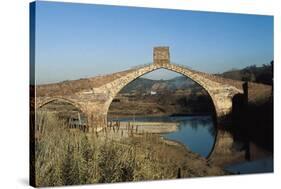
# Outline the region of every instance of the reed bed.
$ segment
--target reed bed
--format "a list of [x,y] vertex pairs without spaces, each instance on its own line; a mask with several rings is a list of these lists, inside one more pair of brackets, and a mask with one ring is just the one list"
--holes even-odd
[[[139,181],[177,178],[181,177],[200,176],[204,175],[206,171],[200,173],[200,167],[192,168],[188,167],[186,163],[187,156],[193,157],[192,164],[197,160],[199,165],[204,164],[204,161],[198,160],[198,156],[189,153],[182,147],[171,146],[164,142],[159,135],[146,133],[141,134],[134,134],[135,127],[128,127],[126,131],[116,128],[110,127],[99,133],[87,133],[77,129],[70,129],[66,122],[58,117],[56,113],[52,112],[42,112],[38,111],[36,117],[35,132],[36,136],[35,145],[35,174],[36,186],[51,186],[72,185],[96,183],[107,183],[131,181]],[[122,137],[123,132],[127,132],[127,136]]]
[[[47,112],[37,112],[36,121],[35,167],[36,186],[49,186],[72,185],[95,183],[105,183],[131,181],[149,180],[156,179],[173,178],[176,174],[168,170],[168,166],[164,166],[162,160],[157,156],[157,152],[161,153],[161,151],[154,149],[151,144],[161,143],[159,137],[156,137],[151,134],[144,134],[142,138],[132,136],[128,138],[119,140],[115,140],[111,137],[107,137],[109,131],[93,134],[82,132],[78,129],[70,129],[64,120],[60,120],[55,113]],[[115,132],[124,132],[115,130]]]

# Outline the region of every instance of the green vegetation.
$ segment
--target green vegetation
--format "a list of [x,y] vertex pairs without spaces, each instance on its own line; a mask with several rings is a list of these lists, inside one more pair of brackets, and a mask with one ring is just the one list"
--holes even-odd
[[69,129],[63,120],[58,119],[58,117],[55,113],[38,111],[36,118],[36,132],[35,163],[36,186],[50,186],[71,185],[95,183],[108,183],[113,182],[136,181],[159,179],[169,179],[178,177],[179,167],[181,170],[180,177],[188,177],[212,175],[221,175],[225,174],[221,169],[211,166],[202,158],[197,155],[190,152],[180,145],[172,145],[168,144],[157,135],[150,134],[138,135],[127,138],[123,138],[117,141],[108,134],[106,130],[96,135],[82,132],[77,129]]
[[244,81],[248,81],[272,85],[273,79],[272,81],[273,75],[273,61],[271,61],[270,64],[264,64],[263,66],[259,67],[255,66],[257,65],[252,65],[240,70],[233,69],[233,70],[225,72],[219,75],[224,77],[226,78]]

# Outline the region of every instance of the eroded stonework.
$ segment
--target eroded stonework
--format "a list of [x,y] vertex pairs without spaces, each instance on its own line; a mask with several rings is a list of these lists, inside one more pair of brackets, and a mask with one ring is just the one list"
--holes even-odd
[[153,63],[156,64],[166,64],[170,63],[170,58],[169,47],[155,47],[153,50]]

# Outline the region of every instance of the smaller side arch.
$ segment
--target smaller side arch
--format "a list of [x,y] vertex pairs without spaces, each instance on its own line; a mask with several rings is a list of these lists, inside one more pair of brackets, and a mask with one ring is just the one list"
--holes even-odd
[[36,106],[35,109],[37,110],[41,108],[46,105],[55,101],[60,101],[68,103],[72,105],[83,112],[84,113],[86,113],[82,105],[81,105],[77,102],[74,101],[67,98],[61,97],[52,97],[54,98],[50,98],[42,100],[43,101],[36,102]]
[[[83,132],[88,132],[89,130],[89,115],[86,110],[86,106],[85,109],[82,103],[81,105],[80,103],[70,99],[62,97],[48,97],[50,98],[40,99],[36,102],[35,110],[38,111],[43,107],[53,102],[58,102],[63,103],[63,105],[57,104],[60,106],[58,107],[55,106],[55,110],[59,115],[60,113],[61,118],[65,119],[68,123],[70,128],[80,128],[78,129],[85,131]],[[68,111],[69,107],[67,106],[71,106],[71,113]],[[48,108],[47,106],[47,110],[48,112]]]

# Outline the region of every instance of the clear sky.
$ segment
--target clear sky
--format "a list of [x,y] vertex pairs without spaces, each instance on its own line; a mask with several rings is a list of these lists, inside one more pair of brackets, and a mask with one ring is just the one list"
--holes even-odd
[[197,70],[212,73],[222,72],[235,68],[242,68],[253,64],[260,65],[268,63],[273,59],[273,16],[265,16],[240,14],[218,13],[178,10],[109,6],[86,4],[64,3],[37,1],[36,8],[36,55],[35,59],[36,83],[41,84],[83,78],[125,70],[137,65],[144,64],[152,62],[152,50],[154,46],[170,46],[171,62],[186,65]]

